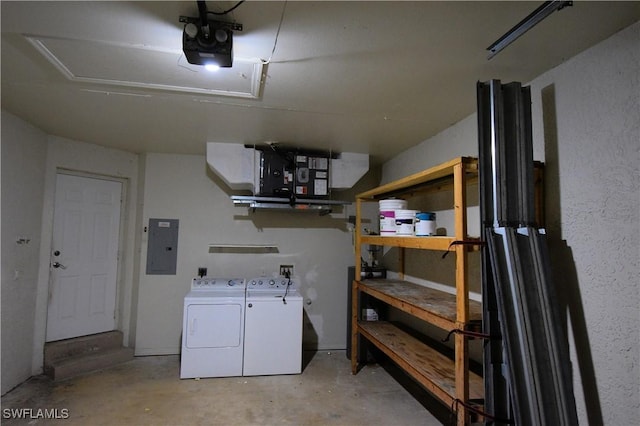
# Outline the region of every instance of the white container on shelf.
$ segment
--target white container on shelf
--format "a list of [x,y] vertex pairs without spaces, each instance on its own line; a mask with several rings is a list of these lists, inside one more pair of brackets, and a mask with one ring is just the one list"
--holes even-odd
[[415,221],[417,210],[403,210],[395,210],[396,235],[407,236],[415,236]]
[[398,210],[406,209],[407,201],[399,199],[387,199],[379,201],[380,231],[381,236],[396,236],[396,221],[395,212]]
[[431,212],[420,212],[416,214],[415,231],[416,236],[436,236],[436,214]]

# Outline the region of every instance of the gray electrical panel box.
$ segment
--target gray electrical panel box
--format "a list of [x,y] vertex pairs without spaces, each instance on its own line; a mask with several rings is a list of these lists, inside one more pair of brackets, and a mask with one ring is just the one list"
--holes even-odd
[[179,219],[149,219],[146,274],[151,275],[176,275],[178,234],[179,224]]

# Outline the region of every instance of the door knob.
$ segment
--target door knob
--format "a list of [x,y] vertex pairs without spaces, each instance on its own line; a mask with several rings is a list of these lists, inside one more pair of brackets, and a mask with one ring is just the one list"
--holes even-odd
[[52,265],[54,268],[59,268],[66,269],[66,266],[58,262],[53,262]]

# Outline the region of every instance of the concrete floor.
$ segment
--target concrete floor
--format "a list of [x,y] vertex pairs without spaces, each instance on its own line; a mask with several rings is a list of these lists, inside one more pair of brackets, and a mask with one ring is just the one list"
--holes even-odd
[[[194,380],[179,380],[179,356],[138,357],[127,363],[98,372],[55,383],[45,377],[34,377],[2,397],[2,426],[59,424],[67,426],[76,425],[295,425],[419,425],[426,426],[442,424],[381,367],[375,364],[365,366],[356,376],[350,374],[350,365],[343,351],[305,352],[305,368],[301,375],[221,378]],[[64,409],[68,410],[68,418],[54,421],[32,418],[19,420],[7,418],[7,408],[31,408],[31,417],[37,417],[39,409],[57,409],[60,417],[64,416]]]

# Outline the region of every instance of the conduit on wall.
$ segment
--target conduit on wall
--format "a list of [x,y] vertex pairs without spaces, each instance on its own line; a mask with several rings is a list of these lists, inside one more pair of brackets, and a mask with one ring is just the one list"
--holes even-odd
[[223,253],[246,254],[280,253],[278,246],[271,244],[209,244],[209,253]]

